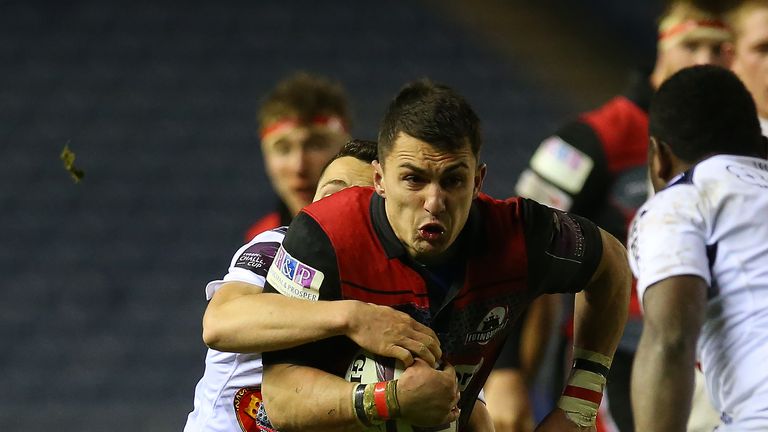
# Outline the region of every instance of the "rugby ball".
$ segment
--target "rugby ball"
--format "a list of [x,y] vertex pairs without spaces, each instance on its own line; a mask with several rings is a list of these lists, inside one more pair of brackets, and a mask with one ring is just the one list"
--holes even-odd
[[[403,364],[398,360],[391,358],[374,355],[364,350],[360,350],[355,355],[346,372],[345,377],[347,381],[365,384],[391,380],[399,378],[405,369]],[[457,432],[457,422],[455,421],[445,425],[433,427],[425,427],[413,426],[406,422],[401,420],[389,420],[385,424],[366,429],[370,431],[393,432]]]

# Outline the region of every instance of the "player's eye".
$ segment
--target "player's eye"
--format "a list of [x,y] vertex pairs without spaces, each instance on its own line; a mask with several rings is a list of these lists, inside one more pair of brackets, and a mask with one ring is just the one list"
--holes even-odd
[[407,174],[403,176],[403,181],[410,185],[419,185],[425,183],[425,179],[424,178],[417,175],[411,174]]
[[282,156],[287,155],[291,152],[292,148],[291,144],[288,142],[284,140],[279,140],[273,145],[272,150],[277,154]]
[[462,186],[464,183],[464,177],[460,176],[450,176],[442,181],[443,187],[448,188],[453,188]]

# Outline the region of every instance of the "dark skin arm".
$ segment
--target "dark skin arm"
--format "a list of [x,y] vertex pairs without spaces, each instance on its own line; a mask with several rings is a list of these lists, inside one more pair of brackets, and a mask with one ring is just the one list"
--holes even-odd
[[701,277],[687,275],[671,277],[650,286],[644,294],[644,327],[637,353],[632,375],[632,403],[636,430],[653,430],[663,432],[685,431],[691,407],[694,385],[696,343],[705,317],[707,284]]

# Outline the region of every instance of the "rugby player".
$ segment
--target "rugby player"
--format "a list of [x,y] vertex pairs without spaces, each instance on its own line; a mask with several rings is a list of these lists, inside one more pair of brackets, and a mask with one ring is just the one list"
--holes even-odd
[[749,92],[731,71],[713,66],[698,66],[680,71],[664,83],[652,100],[650,111],[649,171],[656,195],[640,208],[630,231],[630,261],[637,280],[637,291],[644,308],[644,325],[632,376],[632,395],[636,431],[685,431],[691,404],[695,364],[703,371],[713,404],[721,414],[722,425],[716,431],[768,431],[768,222],[768,165],[765,140],[762,136],[755,106]]
[[[205,371],[195,390],[194,410],[190,413],[185,428],[185,432],[213,431],[217,432],[256,431],[255,417],[261,400],[261,352],[289,347],[337,335],[344,335],[370,351],[385,356],[397,358],[410,365],[416,355],[432,365],[442,355],[434,332],[402,313],[389,308],[357,301],[335,302],[305,302],[273,294],[261,294],[265,275],[284,236],[286,228],[282,227],[259,234],[235,253],[227,274],[223,279],[210,282],[205,291],[209,302],[203,320],[203,338],[208,347]],[[323,171],[314,200],[318,200],[346,187],[373,185],[373,171],[371,163],[376,157],[376,142],[353,140],[345,145]]]
[[768,137],[768,0],[740,0],[727,16],[728,22],[734,33],[732,70],[738,75],[752,95],[755,101],[761,125],[763,135]]
[[255,222],[247,231],[245,241],[249,241],[255,236],[267,230],[287,225],[300,209],[311,202],[322,170],[329,161],[349,139],[350,118],[347,97],[341,86],[322,77],[302,72],[290,76],[279,82],[260,106],[257,117],[261,147],[266,173],[279,199],[277,209]]
[[461,430],[493,430],[486,408],[476,399],[515,320],[532,300],[543,293],[578,292],[575,309],[575,360],[572,375],[557,408],[538,426],[539,431],[569,431],[592,430],[611,361],[626,320],[631,278],[622,244],[585,219],[519,197],[499,202],[479,192],[487,169],[478,161],[481,142],[478,118],[467,102],[451,88],[420,80],[405,87],[389,105],[380,130],[374,190],[363,188],[346,189],[303,209],[295,219],[268,273],[266,291],[314,301],[355,299],[396,307],[436,331],[443,354],[438,370],[417,359],[398,380],[363,385],[341,379],[357,347],[346,338],[331,338],[290,349],[264,354],[264,398],[259,419],[263,426],[287,432],[295,430],[356,430],[395,418],[420,426],[438,426],[458,419]]
[[[657,56],[651,73],[635,72],[627,90],[594,110],[582,114],[542,142],[532,157],[528,168],[521,175],[516,186],[517,194],[534,199],[546,205],[585,216],[626,244],[629,223],[638,208],[647,199],[649,190],[646,165],[648,142],[648,106],[652,93],[670,76],[682,68],[698,64],[713,64],[727,67],[731,58],[726,47],[733,35],[720,17],[721,8],[712,8],[714,2],[688,0],[671,0],[659,18]],[[609,411],[620,432],[629,432],[633,430],[629,385],[633,358],[642,328],[642,318],[639,305],[633,289],[628,322],[615,357],[608,386]],[[564,329],[566,336],[571,329]]]

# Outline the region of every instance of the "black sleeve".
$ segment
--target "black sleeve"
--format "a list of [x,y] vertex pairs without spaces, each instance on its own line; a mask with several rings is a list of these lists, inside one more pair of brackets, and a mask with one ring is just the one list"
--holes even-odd
[[575,293],[581,291],[590,280],[602,257],[602,241],[598,227],[586,218],[560,211],[540,204],[532,200],[522,199],[521,203],[524,222],[530,286],[535,294],[552,293]]
[[[340,299],[340,289],[339,276],[335,251],[328,237],[318,223],[306,213],[302,212],[292,222],[281,247],[278,251],[274,261],[268,272],[264,293],[279,293],[290,297],[301,298],[311,301]],[[284,350],[263,353],[263,364],[289,363],[306,365],[328,370],[329,366],[324,364],[322,360],[329,357],[319,354],[334,348],[342,337],[337,337]]]

